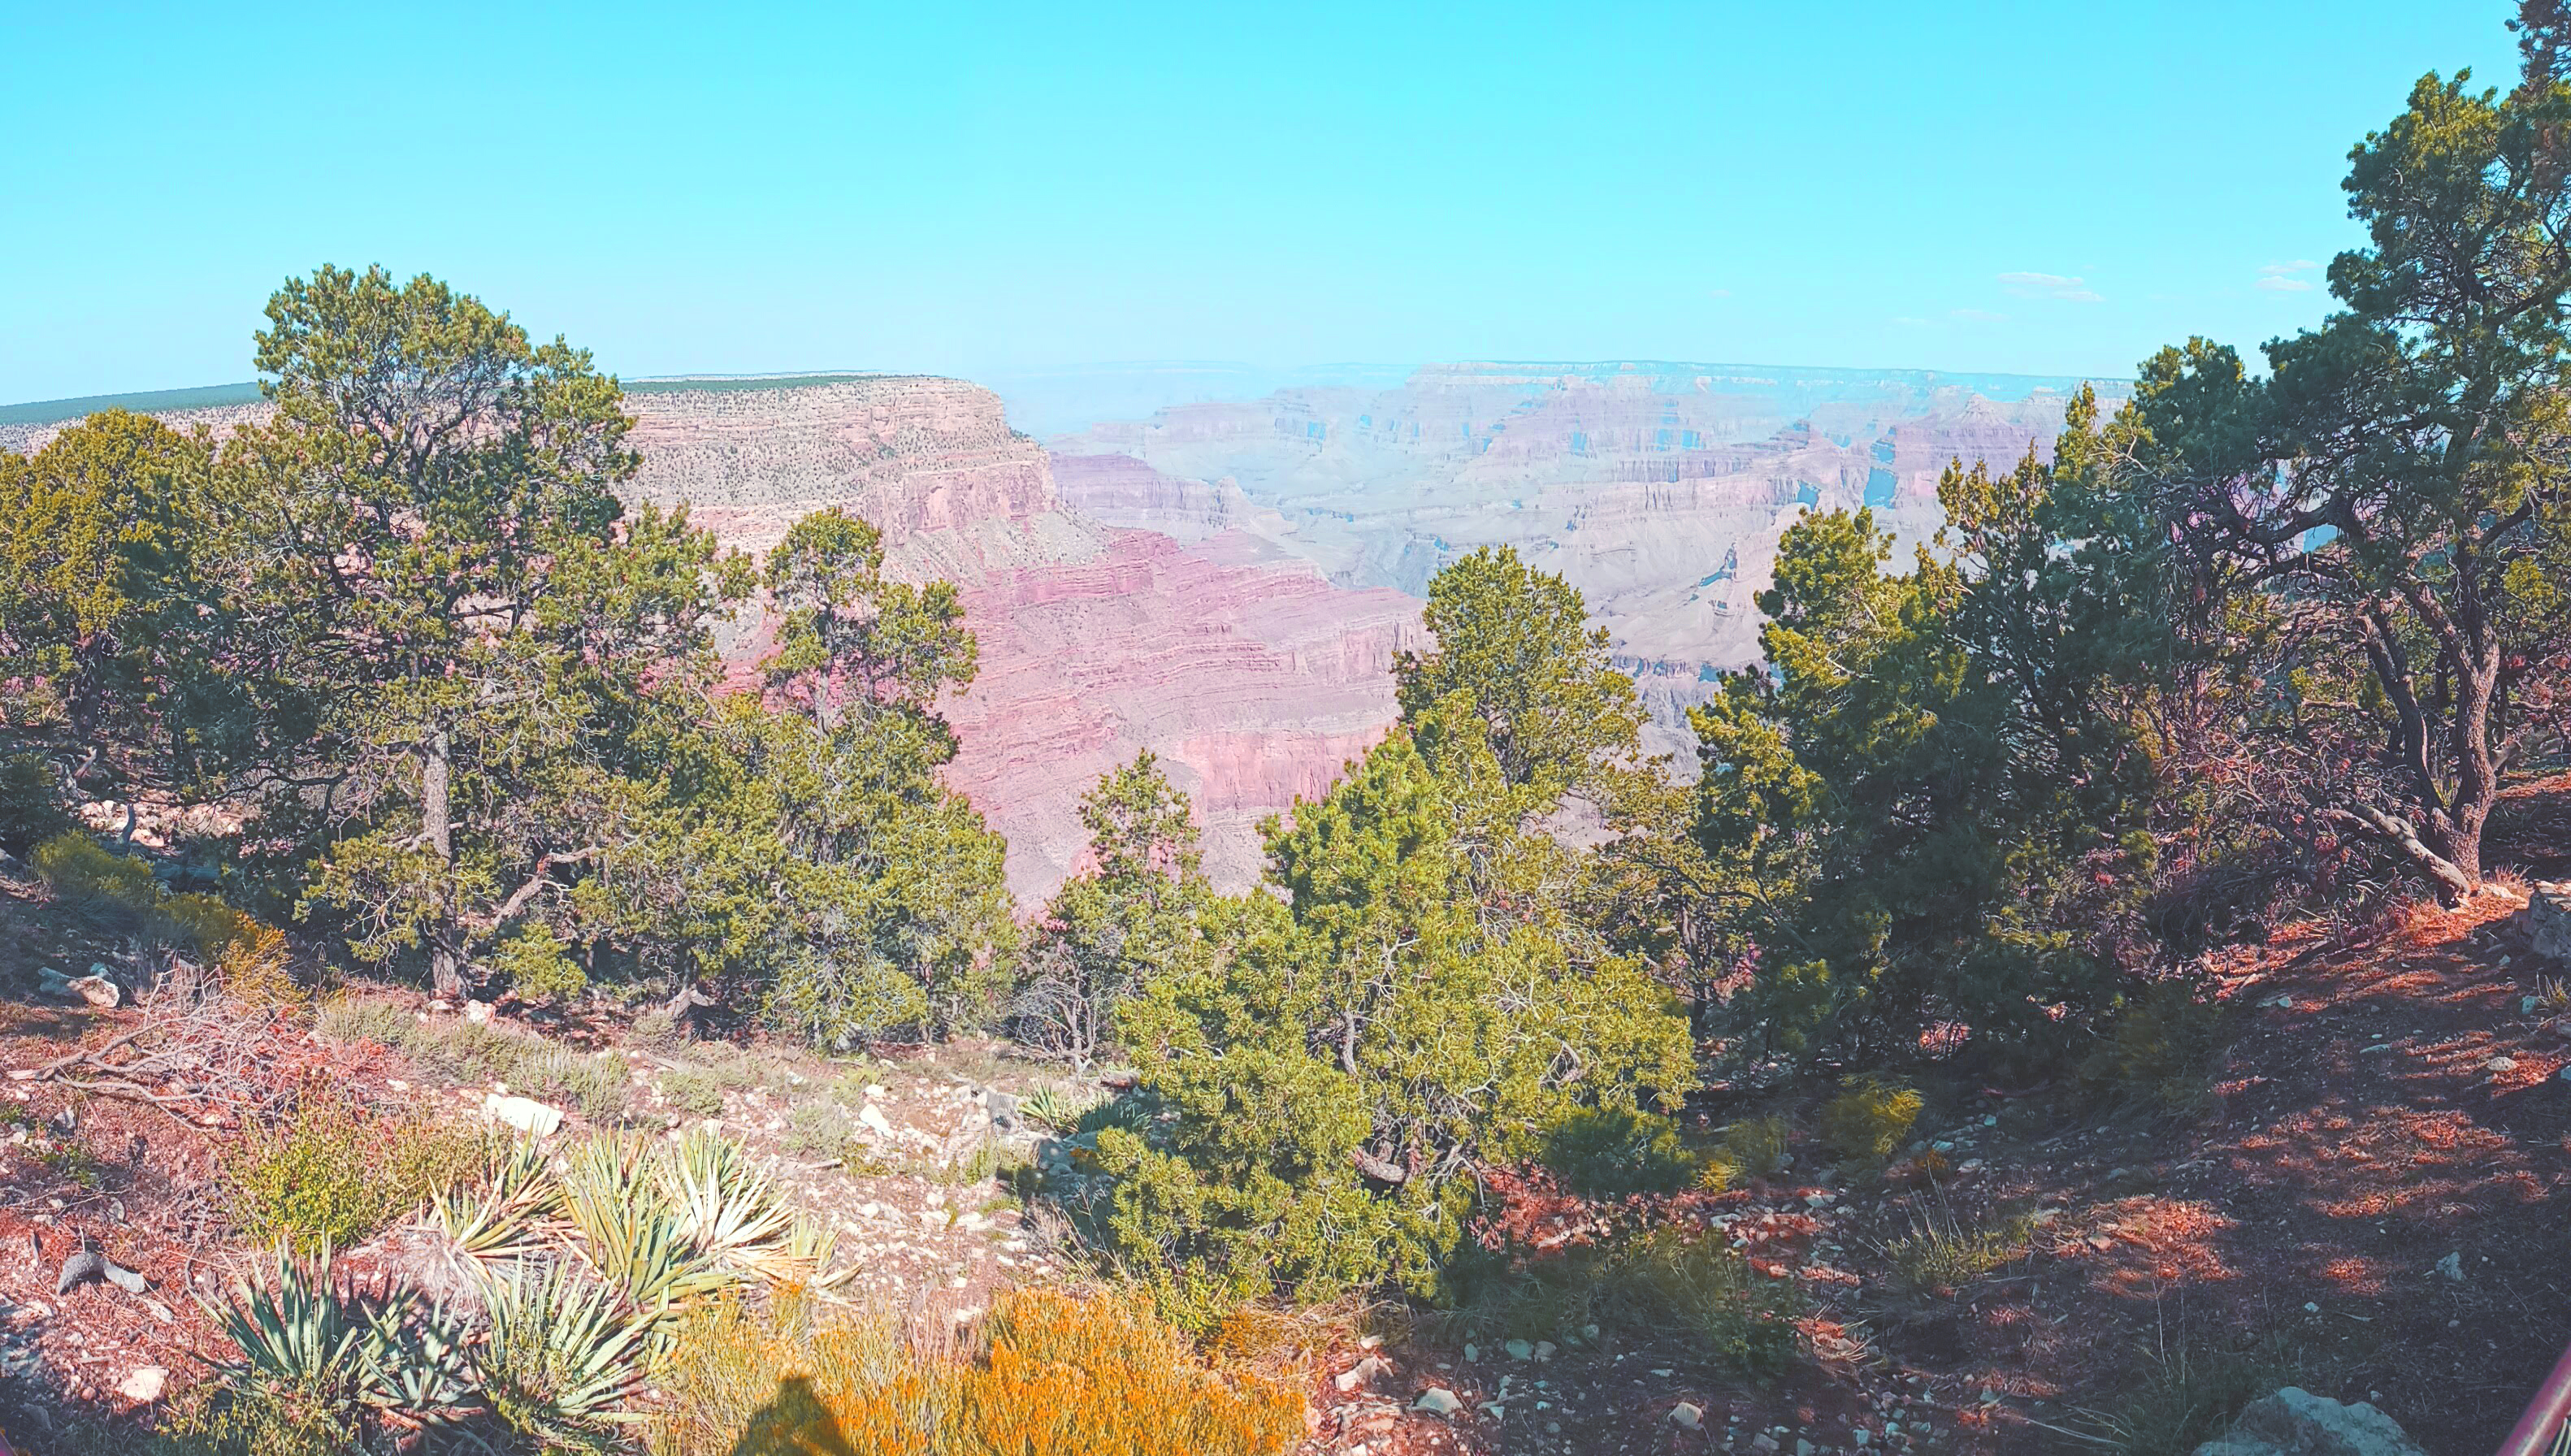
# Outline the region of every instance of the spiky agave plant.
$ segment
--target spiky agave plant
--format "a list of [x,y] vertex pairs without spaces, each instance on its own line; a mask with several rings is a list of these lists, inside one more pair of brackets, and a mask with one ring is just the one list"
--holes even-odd
[[577,1246],[595,1270],[627,1299],[634,1310],[655,1318],[730,1283],[732,1272],[714,1260],[690,1236],[666,1193],[654,1149],[638,1140],[602,1133],[574,1149],[563,1184],[564,1214],[580,1235]]
[[280,1240],[272,1251],[272,1276],[240,1281],[229,1304],[205,1306],[239,1353],[217,1362],[217,1368],[233,1383],[268,1382],[339,1394],[353,1401],[362,1387],[365,1373],[362,1347],[368,1329],[336,1289],[331,1248],[325,1240],[310,1261],[297,1260],[287,1242]]
[[829,1268],[836,1235],[796,1215],[740,1144],[700,1128],[680,1140],[666,1168],[666,1186],[685,1235],[708,1255],[775,1282],[825,1289],[844,1281],[847,1273]]
[[448,1237],[460,1253],[485,1263],[529,1256],[542,1245],[547,1222],[561,1213],[564,1193],[541,1150],[531,1142],[521,1142],[493,1161],[487,1179],[477,1185],[451,1188],[434,1197],[422,1221]]
[[220,1377],[237,1392],[287,1391],[329,1407],[334,1421],[342,1430],[355,1431],[361,1411],[370,1410],[394,1427],[414,1430],[452,1426],[481,1413],[464,1359],[465,1333],[442,1307],[421,1308],[407,1295],[370,1305],[340,1288],[327,1243],[308,1261],[298,1260],[282,1241],[274,1251],[270,1276],[240,1282],[229,1306],[206,1306],[236,1348],[235,1356],[216,1362]]
[[617,1448],[619,1429],[641,1418],[631,1407],[641,1388],[653,1318],[623,1308],[618,1292],[568,1263],[520,1260],[503,1273],[485,1270],[479,1284],[489,1324],[487,1335],[473,1355],[474,1374],[494,1415],[513,1431],[541,1442],[547,1451],[607,1451]]

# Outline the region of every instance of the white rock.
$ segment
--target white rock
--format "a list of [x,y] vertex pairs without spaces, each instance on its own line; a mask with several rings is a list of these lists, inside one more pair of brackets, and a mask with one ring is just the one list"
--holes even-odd
[[1554,1343],[1550,1341],[1538,1341],[1534,1349],[1534,1359],[1540,1362],[1549,1361],[1557,1350]]
[[491,1003],[468,999],[465,1003],[464,1010],[465,1018],[469,1023],[486,1024],[491,1021],[494,1014],[494,1008]]
[[150,1403],[160,1399],[166,1387],[168,1372],[166,1368],[154,1366],[139,1367],[128,1374],[118,1387],[118,1394],[140,1403]]
[[551,1136],[560,1129],[564,1115],[560,1109],[523,1097],[495,1094],[486,1095],[481,1109],[489,1119],[540,1138]]
[[1534,1352],[1534,1346],[1524,1339],[1513,1339],[1506,1342],[1503,1348],[1511,1359],[1524,1361],[1531,1358]]
[[1670,1410],[1671,1422],[1682,1429],[1693,1431],[1701,1428],[1704,1414],[1702,1407],[1694,1403],[1681,1401]]
[[2441,1258],[2435,1266],[2436,1272],[2453,1282],[2460,1283],[2465,1280],[2459,1251],[2453,1251]]
[[112,980],[94,970],[93,974],[69,981],[64,988],[67,993],[76,995],[90,1004],[101,1009],[114,1009],[122,1003],[122,989]]
[[881,1110],[869,1103],[861,1111],[858,1119],[861,1124],[887,1139],[895,1137],[894,1130]]
[[1389,1368],[1388,1362],[1378,1356],[1370,1355],[1347,1370],[1333,1377],[1333,1385],[1341,1393],[1348,1393],[1371,1383],[1376,1376]]
[[1411,1409],[1441,1417],[1451,1416],[1461,1408],[1462,1403],[1452,1391],[1442,1387],[1431,1387],[1420,1393]]
[[2484,1070],[2496,1073],[2504,1073],[2514,1071],[2518,1064],[2514,1058],[2506,1055],[2498,1055],[2490,1058],[2483,1064]]

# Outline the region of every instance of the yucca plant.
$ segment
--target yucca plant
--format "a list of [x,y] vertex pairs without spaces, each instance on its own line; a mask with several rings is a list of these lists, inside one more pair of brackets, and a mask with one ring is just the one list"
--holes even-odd
[[1096,1104],[1092,1099],[1064,1091],[1048,1084],[1038,1086],[1020,1102],[1019,1111],[1058,1133],[1068,1133],[1074,1130],[1080,1119]]
[[474,1356],[475,1375],[494,1415],[513,1431],[541,1442],[547,1451],[607,1451],[617,1448],[619,1428],[640,1418],[630,1407],[642,1383],[651,1320],[621,1308],[617,1292],[560,1261],[541,1267],[531,1259],[512,1264],[506,1274],[485,1273],[480,1290],[489,1322],[488,1334]]
[[580,1236],[579,1248],[595,1270],[628,1299],[635,1310],[655,1317],[723,1286],[733,1277],[689,1236],[663,1186],[654,1150],[637,1140],[606,1133],[575,1147],[563,1183],[564,1213]]
[[446,1235],[463,1255],[486,1262],[530,1256],[542,1245],[546,1223],[561,1212],[564,1194],[542,1151],[531,1142],[520,1142],[494,1161],[487,1180],[476,1186],[451,1188],[432,1199],[423,1223]]
[[329,1244],[324,1241],[310,1261],[297,1260],[287,1242],[279,1240],[272,1254],[272,1277],[238,1282],[230,1305],[206,1307],[239,1354],[216,1365],[233,1383],[269,1382],[344,1393],[353,1399],[364,1382],[363,1346],[368,1326],[338,1297]]
[[365,1324],[360,1349],[366,1380],[363,1398],[400,1425],[416,1428],[448,1427],[471,1419],[484,1411],[467,1354],[470,1332],[441,1304],[422,1308],[410,1299],[364,1310]]

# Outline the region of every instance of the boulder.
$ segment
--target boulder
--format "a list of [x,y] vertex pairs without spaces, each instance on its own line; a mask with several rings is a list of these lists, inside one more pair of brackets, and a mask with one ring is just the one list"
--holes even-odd
[[2561,966],[2571,967],[2571,882],[2537,883],[2532,887],[2527,908],[2522,913],[2523,927],[2529,938],[2534,953]]
[[100,1009],[114,1009],[122,1003],[122,990],[116,982],[94,971],[93,974],[71,980],[66,985],[66,991]]
[[2290,1386],[2249,1405],[2225,1435],[2198,1447],[2193,1456],[2426,1456],[2393,1420],[2368,1402],[2345,1404]]

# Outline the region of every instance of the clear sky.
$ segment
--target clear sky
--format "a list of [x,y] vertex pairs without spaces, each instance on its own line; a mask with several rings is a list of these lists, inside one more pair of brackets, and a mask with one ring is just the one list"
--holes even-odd
[[2337,192],[2347,146],[2394,114],[2419,74],[2465,66],[2503,82],[2514,57],[2501,0],[2141,0],[2137,3],[1365,3],[707,4],[115,6],[0,0],[0,401],[245,379],[260,304],[280,278],[324,261],[432,271],[628,374],[852,367],[990,374],[1087,361],[1220,358],[1277,365],[1465,358],[1670,358],[2125,375],[2150,348],[2196,331],[2250,345],[2319,315],[2315,265],[2356,239]]

